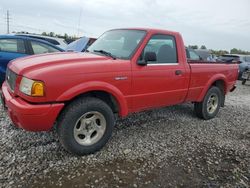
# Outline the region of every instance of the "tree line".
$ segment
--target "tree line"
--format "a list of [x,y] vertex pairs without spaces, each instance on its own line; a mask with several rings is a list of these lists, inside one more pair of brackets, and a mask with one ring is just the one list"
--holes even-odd
[[80,37],[73,36],[69,36],[69,35],[65,33],[64,35],[53,33],[55,32],[43,32],[42,35],[44,36],[48,36],[53,37],[62,38],[68,43],[69,43],[78,39]]
[[[217,56],[220,56],[226,54],[239,54],[246,55],[250,55],[250,51],[245,51],[240,49],[234,48],[229,51],[225,50],[216,50],[208,49],[212,52],[211,53]],[[206,50],[207,49],[205,45],[201,45],[200,47],[197,45],[190,45],[187,47],[194,49],[202,49]]]

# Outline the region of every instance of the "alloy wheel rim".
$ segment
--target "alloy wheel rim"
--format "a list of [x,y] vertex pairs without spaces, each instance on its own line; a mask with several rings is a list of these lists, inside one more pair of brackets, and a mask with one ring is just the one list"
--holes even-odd
[[78,119],[74,127],[74,137],[77,143],[84,146],[89,146],[94,144],[98,142],[103,136],[105,132],[106,128],[106,120],[104,116],[99,112],[95,111],[91,111],[84,114]]
[[207,110],[209,114],[213,114],[217,109],[219,104],[218,105],[219,100],[217,95],[215,94],[213,94],[209,96],[207,104]]

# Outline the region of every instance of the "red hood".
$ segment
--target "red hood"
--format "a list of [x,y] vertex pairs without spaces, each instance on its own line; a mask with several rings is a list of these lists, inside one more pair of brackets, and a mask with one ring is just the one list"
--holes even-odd
[[15,72],[20,75],[27,71],[31,71],[35,69],[38,70],[47,67],[51,68],[56,66],[60,66],[78,63],[89,63],[95,61],[99,62],[100,61],[107,60],[111,59],[109,57],[101,56],[89,53],[79,53],[69,52],[65,52],[63,53],[57,53],[47,54],[28,56],[23,58],[19,58],[13,61],[9,64],[9,68]]

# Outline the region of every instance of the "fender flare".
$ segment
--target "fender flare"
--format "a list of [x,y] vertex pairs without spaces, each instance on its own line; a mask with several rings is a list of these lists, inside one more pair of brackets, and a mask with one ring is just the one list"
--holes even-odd
[[85,82],[75,86],[69,89],[61,95],[58,97],[56,101],[69,101],[78,96],[85,93],[93,91],[101,91],[106,92],[112,95],[116,100],[119,106],[119,115],[122,117],[126,116],[128,113],[128,106],[125,98],[123,94],[119,89],[112,85],[105,82],[97,81],[91,81],[89,82]]
[[213,76],[212,76],[207,83],[203,89],[200,95],[199,96],[197,101],[200,102],[203,100],[207,92],[214,82],[219,81],[217,80],[222,80],[224,83],[224,92],[228,91],[227,90],[227,81],[225,75],[221,74],[217,74]]

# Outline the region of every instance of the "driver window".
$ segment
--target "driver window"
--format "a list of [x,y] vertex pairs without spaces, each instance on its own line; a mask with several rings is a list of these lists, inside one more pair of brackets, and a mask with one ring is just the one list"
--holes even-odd
[[31,44],[34,54],[38,54],[49,53],[58,52],[60,51],[56,49],[42,43],[34,42],[36,41],[31,41]]
[[24,41],[20,39],[1,39],[0,42],[0,51],[8,52],[12,53],[10,52],[19,53],[26,53],[25,44],[24,46]]
[[142,57],[143,58],[146,52],[154,52],[156,55],[156,61],[153,61],[147,63],[149,64],[157,64],[172,63],[176,63],[178,62],[177,57],[177,51],[176,46],[175,39],[173,36],[167,35],[154,35],[149,41],[144,49],[144,51]]

